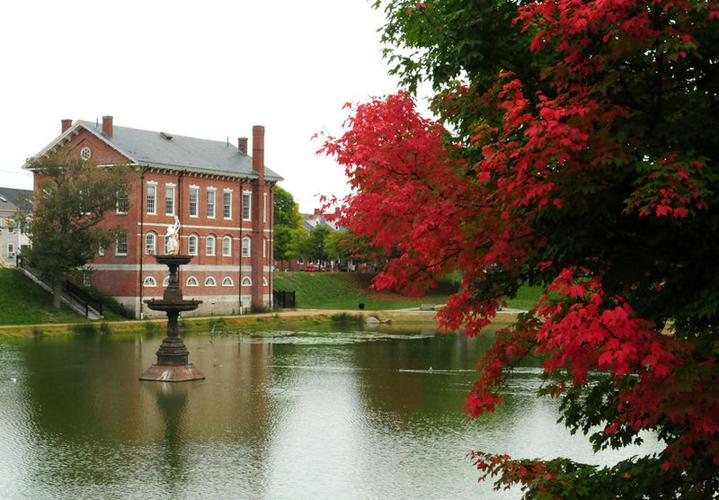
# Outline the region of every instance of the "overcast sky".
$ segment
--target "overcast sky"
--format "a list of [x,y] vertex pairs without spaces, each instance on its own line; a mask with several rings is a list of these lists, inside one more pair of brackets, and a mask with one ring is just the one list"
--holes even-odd
[[26,158],[35,154],[59,134],[61,118],[94,120],[104,115],[113,115],[115,125],[161,131],[223,141],[251,135],[252,124],[266,125],[265,164],[286,178],[280,185],[292,193],[305,213],[320,205],[315,194],[347,194],[343,170],[330,160],[314,155],[320,144],[310,138],[320,130],[338,131],[346,114],[340,109],[345,101],[360,101],[397,90],[396,79],[387,75],[377,29],[383,25],[383,15],[370,7],[371,0],[256,0],[212,1],[155,0],[111,2],[92,0],[20,0],[0,3],[0,53],[2,72],[0,83],[0,186],[31,189],[33,180],[19,168]]

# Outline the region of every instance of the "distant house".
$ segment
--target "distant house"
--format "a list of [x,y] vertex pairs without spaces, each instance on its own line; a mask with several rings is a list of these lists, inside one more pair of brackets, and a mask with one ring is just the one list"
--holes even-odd
[[[103,166],[126,165],[131,167],[128,183],[128,195],[102,222],[108,227],[120,227],[126,232],[107,248],[101,248],[91,264],[93,272],[83,280],[104,293],[111,296],[140,316],[150,314],[143,301],[150,298],[161,298],[167,278],[167,266],[157,264],[153,255],[165,253],[167,229],[178,216],[182,226],[180,237],[180,253],[194,256],[192,262],[181,269],[181,282],[185,296],[203,300],[197,314],[239,313],[251,307],[272,307],[272,269],[274,185],[283,178],[264,165],[264,126],[254,126],[252,130],[252,156],[248,155],[248,138],[239,138],[237,144],[113,125],[113,116],[105,116],[100,122],[62,120],[61,134],[50,142],[36,157],[52,154],[89,160]],[[35,195],[42,189],[42,176],[35,174]]]
[[0,187],[0,262],[3,266],[15,266],[16,260],[16,256],[21,252],[22,248],[30,244],[28,236],[19,229],[13,228],[13,221],[19,207],[25,203],[29,203],[31,209],[32,196],[33,192],[29,190],[16,189]]
[[304,228],[310,232],[314,227],[321,225],[326,226],[335,231],[339,231],[343,229],[333,221],[324,215],[320,209],[315,209],[312,214],[302,214],[304,221]]

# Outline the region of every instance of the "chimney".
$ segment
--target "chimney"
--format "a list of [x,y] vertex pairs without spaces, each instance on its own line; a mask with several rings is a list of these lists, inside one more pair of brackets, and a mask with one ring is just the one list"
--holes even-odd
[[246,137],[242,137],[238,138],[238,149],[241,154],[246,155],[247,155],[248,138]]
[[72,119],[62,119],[61,122],[61,133],[63,133],[67,131],[72,125]]
[[253,137],[253,142],[252,146],[253,148],[252,167],[259,177],[260,183],[264,182],[264,135],[265,131],[264,126],[256,125],[252,127]]
[[113,133],[113,117],[111,116],[103,116],[102,119],[102,131],[104,135],[108,137],[112,137]]

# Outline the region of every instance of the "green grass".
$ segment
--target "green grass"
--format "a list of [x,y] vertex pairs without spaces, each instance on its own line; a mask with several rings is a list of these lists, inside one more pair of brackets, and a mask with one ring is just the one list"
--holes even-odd
[[[444,304],[449,295],[457,289],[458,277],[452,276],[440,281],[439,288],[431,291],[427,296],[419,298],[403,295],[399,293],[377,292],[370,289],[371,275],[362,273],[318,273],[296,272],[279,272],[274,275],[274,288],[279,290],[296,291],[297,308],[358,309],[359,303],[364,303],[367,310],[383,310],[416,307],[422,304]],[[508,307],[520,309],[528,309],[532,307],[541,293],[541,289],[537,287],[521,287],[517,297],[508,301]]]
[[84,321],[83,317],[63,305],[61,309],[55,309],[52,305],[52,296],[37,285],[19,271],[12,269],[0,269],[0,325],[14,325],[44,323],[59,323]]

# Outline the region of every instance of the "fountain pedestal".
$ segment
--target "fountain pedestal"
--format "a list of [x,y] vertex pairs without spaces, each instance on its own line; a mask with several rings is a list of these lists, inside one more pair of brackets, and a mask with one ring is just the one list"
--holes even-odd
[[162,300],[153,299],[144,301],[150,309],[166,312],[168,318],[167,331],[167,336],[162,342],[157,352],[157,363],[152,365],[140,376],[140,380],[147,381],[180,382],[205,379],[204,374],[192,364],[188,362],[189,352],[179,336],[178,327],[178,317],[180,312],[196,310],[201,302],[193,299],[185,300],[182,296],[182,292],[179,286],[178,270],[179,266],[190,262],[192,256],[172,255],[156,256],[157,262],[168,266],[170,275],[168,285],[164,292]]

